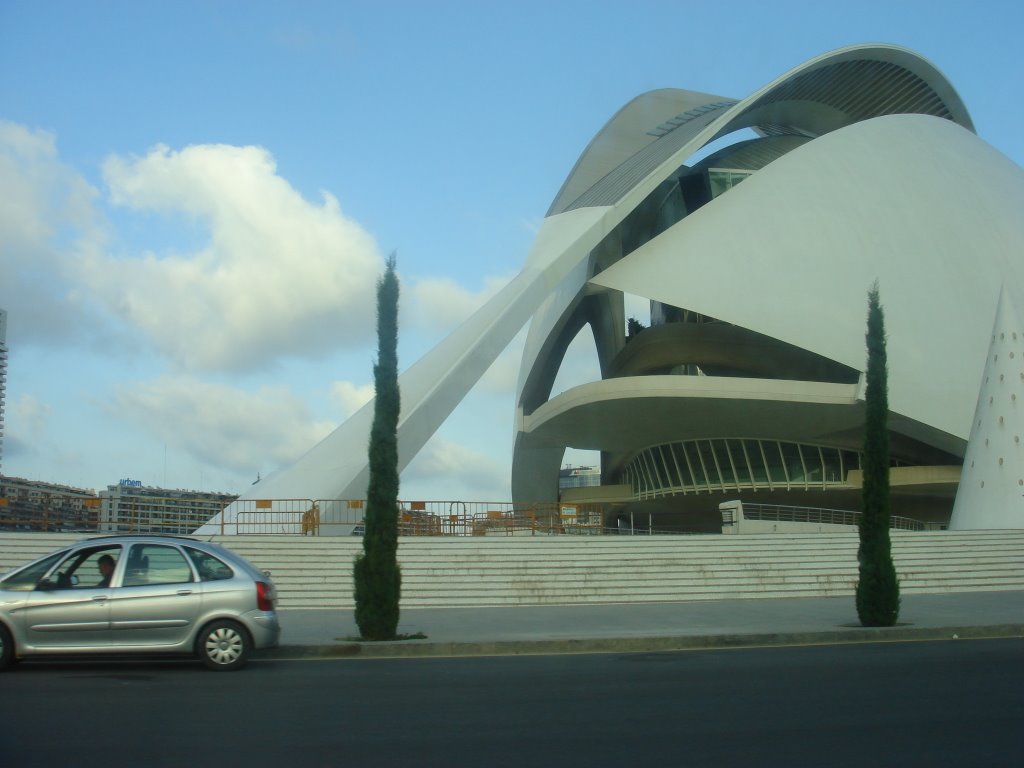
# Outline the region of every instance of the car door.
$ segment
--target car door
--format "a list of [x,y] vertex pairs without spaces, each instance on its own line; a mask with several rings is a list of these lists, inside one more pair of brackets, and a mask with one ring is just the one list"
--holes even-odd
[[[32,649],[58,652],[101,651],[107,649],[110,643],[110,598],[113,591],[110,578],[117,578],[116,568],[123,548],[119,545],[100,545],[72,550],[30,594],[24,604],[23,622],[26,644]],[[113,569],[111,577],[107,576],[102,569],[108,562]]]
[[182,648],[187,645],[201,607],[202,589],[186,557],[178,547],[166,544],[146,542],[132,544],[126,558],[125,568],[119,588],[112,595],[110,613],[112,644],[115,650],[129,650],[144,647],[168,650]]

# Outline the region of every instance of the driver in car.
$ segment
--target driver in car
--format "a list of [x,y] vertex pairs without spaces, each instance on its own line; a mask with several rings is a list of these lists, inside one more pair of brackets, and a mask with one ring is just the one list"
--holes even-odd
[[110,554],[103,554],[98,561],[98,567],[101,573],[102,577],[101,581],[96,586],[100,588],[109,587],[111,579],[115,566],[115,560]]

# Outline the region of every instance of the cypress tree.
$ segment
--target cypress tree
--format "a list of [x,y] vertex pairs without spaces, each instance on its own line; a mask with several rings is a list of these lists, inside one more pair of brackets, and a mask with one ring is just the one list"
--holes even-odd
[[378,358],[374,367],[375,397],[374,415],[368,451],[369,471],[363,552],[354,561],[355,618],[363,640],[386,640],[395,638],[399,617],[401,575],[397,560],[397,518],[399,485],[397,431],[400,408],[397,363],[397,334],[399,287],[395,269],[395,257],[393,253],[388,260],[386,270],[377,286],[377,304]]
[[856,591],[856,604],[859,620],[863,626],[893,626],[898,618],[900,600],[898,582],[891,554],[889,490],[889,443],[887,421],[888,410],[886,345],[883,310],[880,304],[877,280],[869,292],[866,340],[867,358],[863,462],[862,513],[859,523],[859,579]]

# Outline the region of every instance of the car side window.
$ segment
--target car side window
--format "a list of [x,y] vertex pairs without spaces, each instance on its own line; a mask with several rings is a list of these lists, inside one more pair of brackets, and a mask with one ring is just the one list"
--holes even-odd
[[59,588],[68,587],[79,589],[105,588],[109,587],[121,551],[120,547],[105,547],[83,550],[58,567],[58,574],[62,574],[62,579],[70,578],[70,584],[61,579],[58,584]]
[[104,545],[72,550],[51,572],[45,589],[92,589],[109,587],[115,571],[122,549],[120,545]]
[[125,587],[145,585],[152,585],[182,583],[194,581],[192,571],[186,559],[177,548],[164,544],[134,544],[129,552],[123,583]]
[[213,581],[233,578],[234,572],[229,566],[218,558],[205,552],[189,547],[184,548],[191,559],[202,581]]

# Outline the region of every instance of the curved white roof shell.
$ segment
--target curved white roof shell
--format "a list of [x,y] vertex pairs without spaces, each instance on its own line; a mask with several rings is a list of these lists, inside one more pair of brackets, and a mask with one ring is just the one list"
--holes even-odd
[[[591,326],[604,372],[624,346],[622,291],[701,312],[856,370],[862,369],[866,291],[879,278],[890,338],[891,401],[896,423],[945,450],[963,451],[1000,284],[1018,292],[1022,279],[1024,179],[1021,169],[976,138],[970,117],[956,92],[934,66],[909,50],[883,44],[847,47],[809,61],[741,100],[669,88],[639,96],[617,113],[586,148],[553,202],[521,273],[483,308],[400,377],[403,408],[399,425],[399,468],[405,466],[526,322],[531,323],[517,393],[513,497],[532,500],[556,498],[558,470],[564,448],[589,441],[601,449],[615,437],[607,424],[650,421],[666,398],[677,403],[710,403],[758,414],[757,401],[790,402],[795,419],[833,418],[852,425],[860,393],[857,385],[744,385],[742,381],[695,383],[691,377],[643,377],[622,397],[624,380],[600,381],[548,402],[552,383],[568,343],[585,324]],[[743,184],[710,201],[635,250],[622,253],[623,221],[706,144],[745,128],[765,139],[717,154],[754,170]],[[243,499],[363,498],[367,492],[366,448],[372,414],[371,402],[294,465],[264,480]],[[633,429],[637,446],[654,437]]]
[[995,150],[952,122],[918,115],[885,116],[846,127],[792,151],[591,279],[592,283],[693,310],[753,330],[861,370],[865,362],[864,335],[867,291],[877,278],[885,313],[889,355],[890,409],[966,441],[1001,285],[1024,288],[1024,219],[1019,214],[1024,197],[1024,173]]

